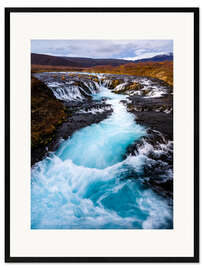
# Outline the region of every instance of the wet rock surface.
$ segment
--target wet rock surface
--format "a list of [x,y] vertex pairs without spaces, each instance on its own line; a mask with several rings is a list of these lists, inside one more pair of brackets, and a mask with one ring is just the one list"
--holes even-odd
[[141,124],[156,130],[160,132],[170,140],[173,140],[173,96],[169,95],[164,97],[158,98],[147,98],[132,96],[134,97],[129,97],[129,102],[125,105],[127,106],[127,110],[135,115],[135,119],[137,123]]
[[173,142],[169,140],[162,133],[152,129],[148,128],[146,136],[142,137],[140,141],[135,141],[134,144],[129,146],[127,150],[127,156],[130,155],[134,156],[138,155],[142,155],[146,160],[144,164],[142,174],[140,178],[144,185],[149,186],[155,191],[165,197],[173,198]]

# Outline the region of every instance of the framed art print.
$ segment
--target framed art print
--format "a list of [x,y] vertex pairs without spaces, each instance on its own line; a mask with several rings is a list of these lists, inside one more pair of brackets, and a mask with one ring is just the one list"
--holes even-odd
[[5,89],[6,121],[6,175],[5,179],[6,221],[5,258],[6,262],[199,262],[199,91],[199,8],[5,8],[6,85]]

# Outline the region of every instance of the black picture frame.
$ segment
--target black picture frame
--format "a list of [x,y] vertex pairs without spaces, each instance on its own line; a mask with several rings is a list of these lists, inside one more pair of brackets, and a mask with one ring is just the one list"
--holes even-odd
[[[5,262],[46,262],[91,263],[126,263],[143,262],[147,263],[162,262],[166,263],[183,262],[199,262],[199,8],[122,8],[20,8],[10,7],[5,9]],[[194,13],[194,256],[192,257],[12,257],[10,254],[10,14],[19,12],[29,13],[38,12],[95,12],[118,12],[122,13],[133,12],[145,12],[176,13]]]

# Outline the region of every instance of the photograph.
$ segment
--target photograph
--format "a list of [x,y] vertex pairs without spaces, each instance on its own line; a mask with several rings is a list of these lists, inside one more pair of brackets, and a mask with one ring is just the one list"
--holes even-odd
[[78,229],[83,230],[92,229],[109,230],[113,229],[130,230],[174,230],[173,209],[173,78],[173,60],[175,56],[173,50],[173,40],[167,39],[32,39],[30,55],[31,61],[31,83],[30,87],[31,99],[31,161],[30,168],[31,172],[30,187],[31,200],[30,225],[32,230],[63,230]]
[[148,263],[199,262],[199,7],[193,7],[71,7],[7,7],[5,11],[5,262],[90,263]]

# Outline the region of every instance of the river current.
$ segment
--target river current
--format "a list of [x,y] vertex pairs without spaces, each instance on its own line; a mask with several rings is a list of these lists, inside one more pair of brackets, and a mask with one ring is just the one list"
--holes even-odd
[[93,94],[93,99],[100,100],[107,97],[107,103],[112,106],[113,112],[111,116],[99,123],[88,126],[77,131],[68,139],[62,141],[56,152],[52,153],[47,157],[33,166],[31,172],[31,228],[34,229],[168,229],[172,228],[172,209],[167,199],[145,186],[142,181],[143,171],[143,166],[147,160],[146,156],[141,153],[135,156],[125,156],[127,147],[146,134],[145,128],[135,123],[133,114],[127,112],[126,108],[121,101],[126,99],[126,96],[113,93],[106,87],[101,84],[98,93]]

